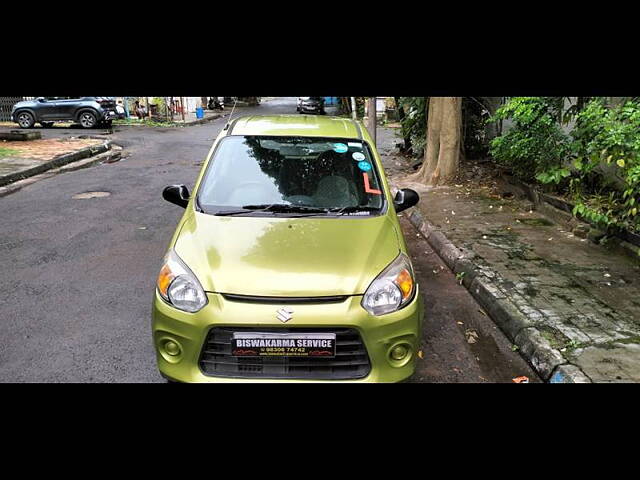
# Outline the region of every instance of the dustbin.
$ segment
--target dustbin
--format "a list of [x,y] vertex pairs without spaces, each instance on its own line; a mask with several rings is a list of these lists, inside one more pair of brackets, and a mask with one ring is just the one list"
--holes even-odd
[[197,107],[196,110],[196,117],[197,119],[201,119],[204,118],[204,111],[202,107]]

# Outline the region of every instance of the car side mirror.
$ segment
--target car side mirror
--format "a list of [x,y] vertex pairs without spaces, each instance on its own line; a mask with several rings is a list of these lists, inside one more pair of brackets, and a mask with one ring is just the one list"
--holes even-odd
[[37,101],[42,103],[46,101],[47,100],[43,97],[39,97],[38,96]]
[[397,192],[393,202],[395,207],[396,213],[403,211],[417,204],[419,200],[419,197],[418,193],[411,189],[402,189]]
[[163,198],[169,202],[177,205],[181,207],[186,208],[188,204],[190,196],[188,189],[185,185],[172,185],[165,187],[162,194]]

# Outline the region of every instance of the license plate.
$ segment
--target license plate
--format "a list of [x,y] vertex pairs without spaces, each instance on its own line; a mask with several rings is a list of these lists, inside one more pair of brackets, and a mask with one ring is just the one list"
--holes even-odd
[[238,357],[256,357],[260,356],[279,357],[319,357],[334,358],[336,351],[336,335],[332,333],[279,333],[235,332],[232,339],[232,355]]

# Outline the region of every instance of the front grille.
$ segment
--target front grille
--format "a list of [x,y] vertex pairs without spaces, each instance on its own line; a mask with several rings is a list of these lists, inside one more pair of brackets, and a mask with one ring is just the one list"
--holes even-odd
[[275,304],[281,305],[284,304],[312,304],[335,303],[340,303],[345,301],[348,297],[347,295],[329,296],[303,297],[279,297],[257,296],[230,294],[223,293],[222,295],[226,300],[245,303],[252,303]]
[[[319,380],[339,380],[363,378],[369,374],[371,368],[365,346],[357,330],[346,328],[258,328],[214,327],[210,331],[204,345],[200,358],[200,368],[205,375],[213,376],[243,378],[304,379]],[[336,333],[336,356],[332,358],[300,357],[235,357],[231,355],[231,341],[234,332],[252,332],[250,331],[269,333]]]

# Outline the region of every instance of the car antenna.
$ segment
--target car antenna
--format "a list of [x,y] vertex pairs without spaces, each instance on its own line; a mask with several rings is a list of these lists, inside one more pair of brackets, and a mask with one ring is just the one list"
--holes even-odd
[[237,101],[237,97],[235,97],[234,102],[234,104],[227,123],[225,126],[224,130],[226,130],[228,129],[231,122],[232,118],[236,105]]

